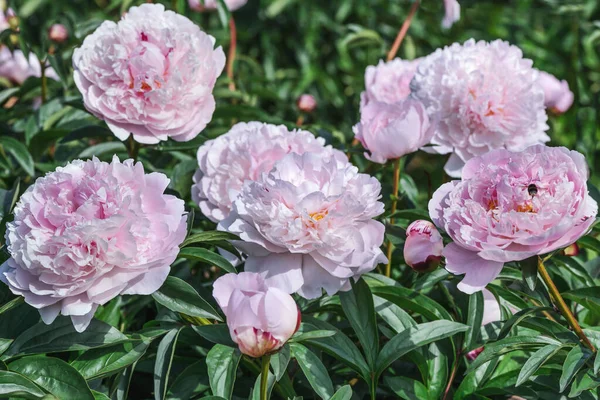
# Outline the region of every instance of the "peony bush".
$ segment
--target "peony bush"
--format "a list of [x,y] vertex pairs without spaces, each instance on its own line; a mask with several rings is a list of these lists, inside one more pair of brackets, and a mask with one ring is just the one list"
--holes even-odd
[[520,399],[598,399],[600,395],[600,229],[598,225],[598,97],[600,61],[596,54],[600,8],[591,0],[565,6],[551,2],[383,1],[296,2],[275,0],[75,1],[0,0],[0,398],[80,400],[393,399],[417,400]]

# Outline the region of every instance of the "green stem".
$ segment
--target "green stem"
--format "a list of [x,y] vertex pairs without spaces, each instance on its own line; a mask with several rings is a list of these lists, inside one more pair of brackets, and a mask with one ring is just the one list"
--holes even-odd
[[[400,157],[394,161],[393,187],[392,192],[393,203],[392,201],[391,216],[396,212],[399,187],[400,175]],[[393,245],[391,241],[389,241],[387,247],[387,253],[388,263],[386,267],[385,274],[387,277],[391,277],[391,267],[392,261]],[[394,221],[394,217],[390,217],[390,225],[393,225]]]
[[47,86],[46,65],[46,60],[44,59],[45,60],[40,60],[41,76],[41,103],[44,104],[46,103],[47,93]]
[[269,354],[263,356],[262,361],[261,373],[260,394],[260,400],[268,400],[268,384],[269,368],[271,355]]
[[130,159],[131,157],[136,163],[137,161],[138,155],[140,147],[139,143],[133,139],[133,135],[130,135],[128,140],[128,144],[127,148]]
[[573,330],[578,336],[586,347],[588,347],[592,352],[596,352],[595,348],[583,331],[578,322],[565,302],[545,267],[543,259],[538,256],[538,272],[546,285],[553,301]]

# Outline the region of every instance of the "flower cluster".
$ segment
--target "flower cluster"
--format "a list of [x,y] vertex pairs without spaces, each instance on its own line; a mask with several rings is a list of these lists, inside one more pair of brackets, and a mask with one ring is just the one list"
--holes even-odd
[[178,246],[186,236],[186,219],[183,201],[171,195],[163,194],[170,180],[162,173],[145,174],[142,164],[127,160],[122,164],[116,156],[110,164],[96,159],[85,161],[76,160],[37,180],[21,197],[14,210],[14,221],[7,225],[7,248],[12,257],[0,267],[0,279],[7,284],[12,292],[23,296],[27,303],[39,309],[42,318],[48,325],[60,314],[70,316],[76,329],[81,332],[88,326],[97,308],[120,294],[151,294],[163,284],[179,251]]

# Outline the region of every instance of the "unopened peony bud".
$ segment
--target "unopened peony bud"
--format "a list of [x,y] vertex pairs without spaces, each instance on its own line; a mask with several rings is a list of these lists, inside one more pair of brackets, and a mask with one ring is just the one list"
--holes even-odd
[[384,164],[387,160],[399,158],[415,151],[429,143],[434,132],[429,129],[429,121],[427,113],[421,102],[409,98],[394,104],[388,104],[375,101],[369,102],[366,106],[361,108],[361,121],[353,129],[356,137],[371,154],[365,153],[365,157],[374,162]]
[[572,244],[564,249],[563,251],[565,256],[575,256],[579,255],[580,251],[580,249],[576,242]]
[[275,351],[283,346],[299,328],[301,316],[296,304],[290,295],[276,288],[267,286],[263,278],[257,273],[244,272],[237,274],[231,273],[223,276],[216,280],[213,286],[213,295],[225,314],[231,337],[243,354],[257,358]]
[[438,267],[440,263],[443,247],[443,241],[441,236],[433,223],[423,220],[418,220],[411,223],[407,229],[407,238],[404,247],[404,257],[407,264],[417,272],[428,272]]
[[544,94],[544,103],[547,108],[555,114],[561,114],[567,111],[573,103],[574,99],[574,94],[570,89],[567,81],[563,80],[561,81],[554,76],[546,72],[540,71],[537,82],[543,88]]
[[312,95],[307,94],[303,94],[298,98],[297,102],[297,106],[302,112],[311,113],[317,107],[317,103],[315,99]]
[[466,358],[470,361],[474,361],[484,349],[484,347],[480,347],[478,348],[477,348],[468,352],[467,351]]
[[65,42],[68,38],[68,32],[65,26],[61,24],[53,24],[49,29],[48,35],[50,40],[57,43],[61,43]]

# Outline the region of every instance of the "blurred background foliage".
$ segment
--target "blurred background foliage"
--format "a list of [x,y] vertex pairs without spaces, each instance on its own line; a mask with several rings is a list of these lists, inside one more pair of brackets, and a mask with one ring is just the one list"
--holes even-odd
[[[197,166],[195,152],[202,143],[227,131],[235,122],[254,120],[294,126],[300,114],[295,101],[303,93],[313,94],[319,104],[313,113],[302,116],[305,122],[303,127],[324,138],[334,146],[351,152],[353,164],[381,179],[384,189],[383,198],[389,205],[392,174],[391,167],[367,163],[359,147],[352,147],[352,126],[358,121],[359,97],[364,87],[364,69],[384,59],[411,5],[409,0],[249,0],[248,4],[232,14],[237,24],[237,56],[234,79],[237,90],[231,91],[224,72],[215,89],[217,107],[213,120],[197,138],[187,143],[168,142],[141,149],[139,156],[147,171],[162,171],[171,178],[170,189],[185,199],[190,209],[196,208],[189,197],[192,176]],[[142,3],[138,0],[7,0],[4,5],[14,8],[20,20],[19,33],[5,31],[0,34],[0,41],[10,48],[31,51],[54,68],[61,80],[49,79],[45,102],[38,108],[33,108],[34,101],[41,96],[41,78],[31,77],[19,87],[0,79],[0,245],[3,241],[5,224],[11,217],[9,211],[18,197],[35,178],[74,159],[96,156],[109,162],[115,152],[122,160],[128,157],[126,144],[115,138],[101,121],[86,112],[72,78],[71,56],[74,48],[105,19],[117,20],[131,6]],[[449,30],[442,30],[443,4],[442,0],[423,0],[398,55],[406,60],[425,56],[440,47],[472,38],[479,40],[504,39],[520,47],[535,67],[567,80],[575,95],[575,103],[565,115],[549,116],[551,145],[563,145],[584,153],[591,168],[591,181],[600,187],[600,0],[461,0],[461,19]],[[421,217],[432,192],[445,180],[441,170],[447,157],[418,153],[404,159],[399,209],[418,209],[388,229],[388,234],[397,244],[403,240],[402,229],[408,221]],[[112,301],[96,315],[99,319],[129,331],[140,329],[145,322],[157,316],[150,297],[131,297]],[[229,29],[217,12],[200,14],[190,10],[186,0],[161,2],[195,21],[227,50],[229,46]],[[174,266],[174,275],[184,278],[208,298],[215,269],[190,269],[187,261],[179,260]],[[2,328],[4,337],[16,336],[30,320],[37,320],[36,310],[21,307]],[[182,366],[189,366],[188,376],[204,376],[206,367],[194,352],[179,355],[172,374],[177,377]],[[136,370],[142,377],[132,381],[132,391],[142,396],[151,390],[152,361],[147,359],[139,363]],[[63,23],[69,29],[69,40],[62,44],[50,43],[47,29],[54,23]],[[193,331],[185,330],[179,338],[201,355],[207,352],[196,345]],[[197,211],[193,225],[195,230],[211,230],[215,227]],[[400,280],[416,279],[411,270],[398,268],[395,277]],[[247,376],[236,386],[244,390],[254,385],[254,377]],[[468,302],[467,296],[456,298],[461,308]],[[600,202],[598,190],[591,185],[592,195]],[[0,304],[9,296],[2,286]],[[393,259],[400,265],[402,258],[398,250]],[[157,318],[170,318],[163,308]],[[335,374],[351,376],[344,367]],[[196,386],[208,384],[203,378]],[[310,309],[311,304],[302,304],[303,309]],[[597,324],[598,320],[588,319],[588,323]]]

